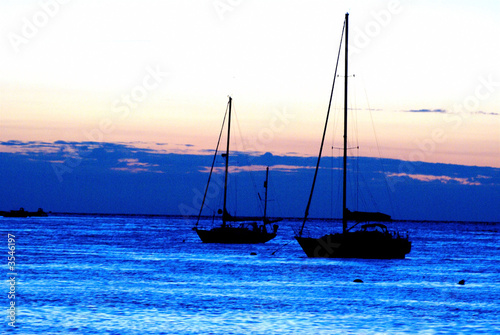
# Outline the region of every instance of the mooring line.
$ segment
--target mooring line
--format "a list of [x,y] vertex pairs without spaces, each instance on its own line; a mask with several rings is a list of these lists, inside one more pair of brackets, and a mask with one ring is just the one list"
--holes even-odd
[[279,250],[289,244],[291,241],[290,241],[285,244],[281,246],[273,252],[270,254],[273,255]]

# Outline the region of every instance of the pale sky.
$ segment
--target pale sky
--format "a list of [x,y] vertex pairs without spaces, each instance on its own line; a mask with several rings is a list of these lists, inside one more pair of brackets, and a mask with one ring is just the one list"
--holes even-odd
[[[291,1],[225,0],[195,1],[63,0],[25,1],[0,0],[0,140],[138,142],[143,146],[166,143],[162,148],[172,151],[194,152],[214,148],[224,113],[228,95],[232,95],[242,138],[236,148],[278,154],[316,155],[323,126],[344,15],[350,12],[350,74],[356,74],[351,83],[350,107],[355,111],[362,155],[398,159],[500,167],[500,37],[500,1]],[[372,124],[375,128],[379,151],[375,147]],[[332,118],[332,131],[341,122]],[[343,101],[335,99],[334,106],[340,109]],[[336,91],[342,93],[341,80]]]

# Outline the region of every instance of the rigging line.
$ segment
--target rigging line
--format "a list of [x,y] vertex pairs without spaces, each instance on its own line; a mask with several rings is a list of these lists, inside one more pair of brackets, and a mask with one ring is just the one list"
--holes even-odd
[[[346,184],[346,189],[350,191],[347,197],[347,201],[346,203],[351,205],[352,206],[358,206],[357,202],[358,196],[357,183],[358,179],[357,173],[350,173],[346,181],[347,185]],[[347,166],[347,171],[351,171],[355,172],[356,170],[356,161],[357,161],[356,157],[352,156],[349,156],[349,160]],[[351,206],[347,206],[348,209]]]
[[[273,197],[274,198],[270,201],[273,201],[277,203],[277,204],[278,205],[273,207],[273,213],[275,217],[276,215],[276,211],[278,212],[278,216],[281,217],[283,217],[283,207],[282,207],[278,197],[276,197],[276,193],[277,195],[278,193],[274,187],[274,183],[271,183],[271,187],[270,187]],[[268,184],[268,192],[269,190],[269,182]],[[276,209],[277,206],[277,211]],[[268,210],[269,212],[269,207]]]
[[341,48],[343,39],[344,30],[346,27],[346,21],[344,21],[344,25],[342,31],[340,42],[337,59],[335,69],[330,97],[329,102],[327,113],[326,120],[321,143],[317,162],[314,176],[310,194],[305,212],[304,219],[301,228],[299,232],[299,236],[302,236],[302,233],[309,214],[309,210],[313,194],[315,184],[319,167],[322,152],[327,128],[331,105],[334,89],[336,76],[341,52]]
[[[359,187],[359,139],[358,114],[358,109],[356,97],[356,86],[355,88],[350,90],[350,95],[353,99],[349,99],[351,113],[349,114],[351,118],[352,122],[349,123],[351,131],[355,136],[348,137],[348,140],[352,138],[350,145],[354,148],[352,149],[357,149],[355,155],[351,156],[354,158],[354,163],[350,167],[355,173],[355,178],[349,182],[354,195],[351,199],[355,202],[356,209],[359,209],[359,200],[360,196]],[[355,87],[355,81],[351,81],[351,85]],[[352,158],[350,162],[353,162]]]
[[273,252],[272,251],[271,255],[275,255],[275,253],[287,245],[293,241],[294,240],[290,240],[290,241],[279,247]]
[[[341,151],[338,151],[338,155],[336,157],[334,149],[338,149],[335,142],[337,134],[338,127],[341,123],[340,121],[343,114],[337,111],[342,111],[338,104],[339,99],[337,94],[333,101],[334,105],[333,107],[334,115],[332,119],[332,123],[331,128],[333,128],[332,135],[331,160],[331,191],[330,195],[331,203],[331,218],[334,219],[334,214],[338,208],[336,208],[335,203],[338,204],[338,200],[341,199],[340,192],[342,188],[335,187],[334,180],[342,180],[338,178],[338,172],[341,167],[337,162],[339,161],[335,158],[341,156]],[[333,196],[336,189],[336,197]]]
[[330,184],[330,218],[333,218],[333,210],[334,206],[333,195],[333,191],[334,185],[333,187],[334,175],[334,147],[332,142],[331,153],[331,161],[330,182],[331,186]]
[[[258,190],[257,185],[254,174],[252,173],[250,165],[251,167],[251,162],[248,155],[238,155],[238,157],[244,158],[250,170],[248,174],[250,177],[254,191],[254,194],[258,194]],[[245,152],[245,143],[243,135],[237,114],[234,108],[234,103],[233,106],[233,113],[240,137],[241,143],[241,152]],[[261,201],[258,201],[259,207],[262,214],[264,210],[264,209]],[[241,161],[237,160],[239,161],[237,162],[241,164]],[[242,174],[244,170],[242,169]]]
[[[237,176],[238,170],[236,164],[233,164],[234,168],[233,167],[232,179],[231,196],[234,202],[234,206],[232,210],[234,216],[238,215],[238,174]],[[232,158],[233,157],[239,166],[241,166],[240,155],[243,150],[240,149],[245,145],[241,144],[241,148],[237,142],[236,145],[234,140],[235,136],[233,135],[232,139],[233,149],[233,153]],[[238,133],[242,140],[242,136],[241,127],[239,121],[238,115],[236,112],[235,104],[232,102],[232,114],[233,122],[236,124]],[[238,171],[242,172],[242,168]],[[243,143],[243,141],[240,142]]]
[[368,199],[364,197],[361,198],[361,200],[365,206],[370,206],[376,210],[376,211],[380,211],[374,196],[373,195],[373,194],[368,186],[368,184],[363,174],[360,173],[361,180],[364,186],[365,184],[366,186],[366,192],[364,193],[367,193],[371,202],[369,205],[368,200]]
[[238,191],[237,193],[238,187],[238,178],[234,178],[234,186],[235,192],[233,193],[234,195],[234,204],[235,202],[234,209],[234,214],[235,216],[238,215]]
[[215,152],[210,171],[208,179],[203,198],[202,202],[195,227],[197,227],[200,219],[205,201],[209,186],[213,170],[217,155],[220,142],[222,135],[227,114],[228,113],[229,103],[228,103],[226,107],[226,109],[222,124],[221,129],[217,143],[216,149]]
[[360,206],[359,208],[360,195],[360,188],[359,181],[360,177],[359,160],[359,148],[356,153],[356,205],[359,210]]
[[385,170],[384,166],[382,162],[382,158],[380,150],[380,148],[377,135],[375,128],[372,112],[368,99],[368,96],[366,90],[366,85],[364,85],[364,80],[363,82],[363,86],[370,116],[371,121],[376,143],[378,153],[379,157],[379,161],[381,165],[382,170],[384,173],[383,179],[386,186],[386,191],[389,199],[389,203],[391,207],[392,214],[396,214],[395,209],[394,211],[393,201],[391,195],[389,191],[389,185],[387,179],[385,175]]
[[[342,211],[342,186],[340,182],[337,187],[337,191],[336,196],[337,204],[335,210],[340,213],[340,217],[341,219],[343,214]],[[337,159],[337,180],[342,180],[343,167],[343,163],[341,159]],[[338,148],[338,157],[340,158],[342,154],[342,149]]]
[[[359,150],[359,113],[360,109],[358,108],[357,101],[357,95],[356,93],[358,89],[356,80],[351,80],[351,85],[355,87],[354,88],[350,90],[352,98],[350,101],[354,100],[353,104],[354,116],[353,128],[356,135],[355,138],[355,145]],[[353,78],[355,78],[354,75]]]

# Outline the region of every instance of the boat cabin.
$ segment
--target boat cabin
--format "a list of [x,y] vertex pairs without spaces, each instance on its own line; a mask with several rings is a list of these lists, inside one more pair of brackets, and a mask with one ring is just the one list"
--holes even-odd
[[384,234],[388,234],[389,233],[386,226],[382,224],[378,223],[373,223],[369,224],[365,224],[361,226],[362,231],[365,232],[379,232]]

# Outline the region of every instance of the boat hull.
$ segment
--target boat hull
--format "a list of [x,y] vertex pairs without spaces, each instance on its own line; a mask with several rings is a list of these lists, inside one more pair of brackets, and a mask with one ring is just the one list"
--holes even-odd
[[383,234],[375,232],[354,232],[342,234],[331,234],[318,238],[302,237],[296,236],[295,238],[309,258],[351,258],[374,259],[404,259],[406,254],[411,251],[411,242],[406,238],[392,236],[391,234]]
[[276,237],[276,233],[270,233],[259,231],[254,231],[246,228],[234,227],[217,227],[209,230],[194,229],[197,233],[203,243],[213,243],[236,244],[253,244],[264,243]]

